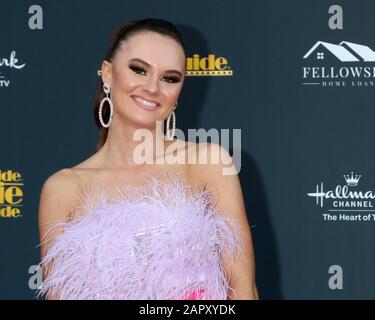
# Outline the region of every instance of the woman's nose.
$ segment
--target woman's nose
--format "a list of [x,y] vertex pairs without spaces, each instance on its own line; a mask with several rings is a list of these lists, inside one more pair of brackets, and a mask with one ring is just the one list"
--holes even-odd
[[160,88],[159,87],[159,82],[157,77],[156,76],[154,77],[150,77],[144,87],[149,94],[154,94],[152,95],[159,93]]

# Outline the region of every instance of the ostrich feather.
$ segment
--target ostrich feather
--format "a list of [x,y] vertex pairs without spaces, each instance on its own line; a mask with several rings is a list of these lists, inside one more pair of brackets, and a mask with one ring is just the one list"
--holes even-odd
[[[231,261],[235,261],[242,247],[239,240],[240,230],[236,221],[226,216],[215,207],[215,198],[212,191],[201,189],[196,192],[181,179],[163,182],[151,176],[143,186],[125,186],[118,188],[119,197],[110,202],[105,186],[81,193],[83,214],[76,217],[70,221],[61,221],[48,231],[43,241],[52,241],[40,264],[49,272],[38,291],[38,297],[48,294],[59,299],[71,299],[152,300],[226,300],[231,287],[221,259],[224,255]],[[55,237],[48,239],[49,232],[57,227],[61,228],[61,233]]]

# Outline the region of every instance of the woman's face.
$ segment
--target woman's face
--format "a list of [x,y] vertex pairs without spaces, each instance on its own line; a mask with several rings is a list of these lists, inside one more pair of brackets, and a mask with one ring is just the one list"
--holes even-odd
[[155,128],[155,121],[166,119],[174,107],[182,87],[185,75],[185,54],[180,44],[170,37],[153,32],[142,32],[131,36],[119,49],[112,63],[104,61],[102,67],[103,82],[108,84],[111,89],[111,96],[114,106],[113,124],[119,122],[145,128]]

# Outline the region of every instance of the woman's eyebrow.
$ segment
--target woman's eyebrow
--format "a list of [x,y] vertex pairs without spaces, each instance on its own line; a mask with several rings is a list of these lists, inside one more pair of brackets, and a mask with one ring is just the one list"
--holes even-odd
[[[151,65],[145,61],[139,58],[133,58],[128,61],[136,61],[141,63],[147,66],[147,67],[151,67]],[[171,73],[176,73],[182,77],[182,73],[180,71],[173,69],[171,70],[166,70],[166,72]]]

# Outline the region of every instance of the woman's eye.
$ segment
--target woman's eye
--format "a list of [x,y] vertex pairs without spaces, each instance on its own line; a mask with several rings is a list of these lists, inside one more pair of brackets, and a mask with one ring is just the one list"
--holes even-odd
[[[132,65],[128,67],[137,74],[144,75],[146,74],[146,70],[143,68],[138,66]],[[180,81],[180,78],[178,77],[170,76],[166,76],[162,78],[168,83],[176,83]]]
[[163,78],[167,80],[165,81],[168,83],[176,83],[180,81],[180,78],[176,77],[173,77],[167,76]]
[[142,68],[137,66],[130,66],[129,68],[135,72],[135,73],[140,74],[144,74],[145,72],[146,71]]

